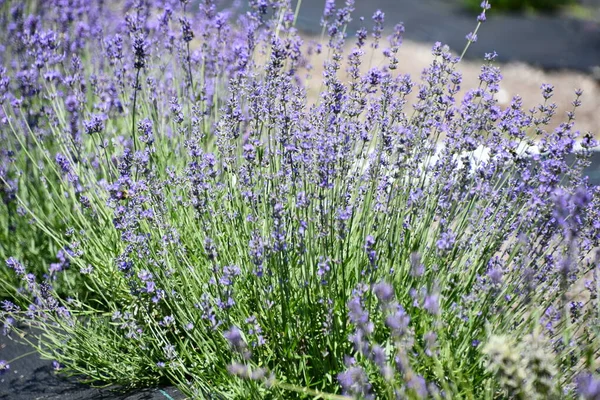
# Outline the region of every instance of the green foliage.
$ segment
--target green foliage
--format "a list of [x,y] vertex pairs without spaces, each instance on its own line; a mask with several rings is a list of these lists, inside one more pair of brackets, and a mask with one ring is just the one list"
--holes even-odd
[[[555,109],[547,104],[553,88],[543,85],[544,104],[528,114],[517,99],[506,113],[497,107],[500,73],[490,55],[482,69],[479,85],[457,103],[461,82],[457,59],[442,45],[436,44],[413,107],[410,95],[416,83],[396,71],[401,26],[384,54],[389,67],[358,70],[365,54],[357,48],[343,69],[344,18],[332,20],[324,78],[316,81],[321,96],[313,102],[306,93],[314,81],[304,80],[306,63],[287,6],[276,6],[270,23],[257,5],[249,29],[225,23],[207,8],[193,24],[186,23],[186,9],[175,9],[174,28],[138,22],[158,11],[141,1],[123,24],[114,25],[112,10],[88,9],[87,20],[104,38],[86,36],[76,56],[66,51],[76,47],[60,11],[45,9],[43,22],[63,31],[61,44],[49,46],[43,72],[59,71],[64,80],[35,75],[32,91],[20,80],[22,64],[8,64],[12,92],[1,105],[2,171],[2,191],[14,195],[1,206],[0,257],[8,259],[0,274],[6,293],[20,308],[4,303],[0,319],[17,334],[30,327],[28,339],[45,357],[61,362],[65,371],[93,382],[133,387],[170,383],[193,398],[264,399],[433,398],[494,399],[509,396],[564,394],[575,399],[574,377],[593,368],[600,342],[596,324],[597,296],[575,304],[579,281],[594,269],[592,247],[599,243],[596,224],[600,192],[592,192],[579,177],[592,146],[573,151],[572,114],[559,130],[546,129]],[[6,53],[34,65],[38,52],[22,52],[34,39],[24,34],[21,42],[8,41],[9,32],[0,31],[9,44]],[[534,160],[528,130],[537,132],[548,149]],[[191,26],[197,27],[199,56],[190,51]],[[578,161],[568,166],[564,156],[576,153]]]

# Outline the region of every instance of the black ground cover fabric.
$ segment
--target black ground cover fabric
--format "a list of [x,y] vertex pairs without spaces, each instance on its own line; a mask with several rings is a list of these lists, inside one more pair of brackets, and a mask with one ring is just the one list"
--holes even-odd
[[[51,361],[41,359],[36,352],[10,363],[10,369],[0,377],[0,400],[181,400],[186,398],[174,388],[155,388],[123,393],[108,389],[99,389],[80,383],[75,379],[63,377],[55,371]],[[32,351],[31,347],[18,343],[0,335],[0,359],[9,360],[28,353]]]

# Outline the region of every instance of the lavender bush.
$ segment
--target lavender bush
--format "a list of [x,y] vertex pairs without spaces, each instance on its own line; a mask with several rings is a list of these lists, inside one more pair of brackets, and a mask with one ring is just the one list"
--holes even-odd
[[[350,0],[341,8],[327,0],[322,21],[323,42],[305,44],[294,27],[300,4],[271,0],[250,0],[247,6],[223,11],[212,1],[130,0],[123,3],[76,0],[43,2],[0,1],[2,30],[0,188],[0,253],[7,265],[1,270],[4,334],[29,342],[66,372],[94,383],[134,387],[173,383],[192,398],[323,398],[392,399],[599,398],[598,363],[598,274],[600,229],[600,189],[589,186],[581,173],[596,142],[591,134],[575,131],[574,120],[582,92],[575,93],[572,111],[556,130],[546,128],[555,114],[552,85],[543,85],[541,106],[524,111],[517,96],[506,110],[495,104],[501,78],[492,53],[486,56],[479,87],[462,92],[457,58],[442,44],[433,45],[433,61],[418,81],[398,72],[403,26],[399,24],[384,38],[384,14],[378,11],[352,39],[345,36],[354,6]],[[309,79],[311,54],[327,54],[322,79]],[[387,65],[372,66],[372,53],[382,51]],[[307,98],[307,91],[317,87],[319,99]],[[0,372],[8,370],[10,360],[0,362]],[[480,24],[490,6],[484,0]]]

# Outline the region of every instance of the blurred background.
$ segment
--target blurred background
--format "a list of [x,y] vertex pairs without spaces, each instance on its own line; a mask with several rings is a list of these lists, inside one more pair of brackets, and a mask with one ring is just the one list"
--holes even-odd
[[[600,139],[600,0],[489,0],[492,7],[487,13],[487,20],[478,31],[478,41],[471,45],[459,67],[463,75],[463,90],[478,86],[478,75],[484,55],[494,51],[498,53],[497,63],[504,77],[498,97],[500,107],[508,106],[513,96],[520,95],[526,108],[534,107],[542,101],[540,87],[544,82],[555,86],[555,94],[552,99],[558,107],[552,126],[554,127],[563,122],[567,111],[571,111],[576,89],[583,89],[582,106],[577,110],[575,128],[583,133],[590,132]],[[355,0],[355,12],[347,30],[350,38],[362,27],[369,29],[373,26],[371,18],[376,10],[385,12],[385,27],[390,31],[398,21],[405,25],[404,43],[401,49],[399,71],[410,74],[414,80],[418,80],[421,72],[432,60],[430,49],[436,41],[449,45],[453,52],[460,55],[466,44],[466,35],[476,28],[481,0]],[[296,25],[307,42],[320,41],[322,28],[320,22],[326,0],[302,0]],[[593,164],[586,172],[595,184],[600,184],[600,151],[593,156]],[[314,68],[311,74],[317,82],[320,78],[321,60],[311,60]],[[371,65],[385,64],[379,50],[372,57]],[[355,40],[348,40],[347,51],[351,49]],[[336,0],[336,6],[342,7],[345,0]],[[237,0],[225,0],[226,4]]]
[[[590,131],[600,138],[600,0],[489,0],[492,7],[487,13],[487,20],[478,31],[478,41],[471,45],[460,68],[464,78],[463,88],[477,87],[477,76],[485,53],[497,52],[504,78],[498,99],[501,105],[507,105],[516,93],[522,96],[526,107],[531,107],[541,102],[540,87],[543,82],[555,85],[554,101],[558,104],[557,121],[570,109],[576,88],[584,90],[583,105],[577,112],[577,128],[583,132]],[[362,27],[369,29],[374,25],[371,18],[377,9],[385,13],[385,26],[389,32],[399,21],[405,25],[404,43],[401,53],[400,72],[409,73],[417,81],[423,68],[431,62],[430,49],[436,41],[449,45],[455,53],[460,54],[466,45],[466,35],[474,30],[477,24],[476,18],[480,11],[481,0],[355,0],[355,10],[348,28],[348,51],[353,45],[353,35]],[[321,22],[325,0],[302,0],[296,25],[307,42],[321,40]],[[222,0],[222,7],[237,3],[243,10],[247,0]],[[315,59],[313,76],[317,77],[319,64]],[[373,65],[377,65],[377,56],[383,61],[380,51],[375,53]],[[343,7],[345,0],[336,0],[336,7]]]
[[[485,28],[480,31],[478,42],[468,56],[474,57],[493,50],[498,51],[501,61],[521,61],[547,69],[571,69],[587,73],[600,66],[600,0],[491,0],[492,7],[489,11]],[[476,16],[479,12],[481,0],[356,0],[355,17],[349,27],[349,34],[354,33],[362,24],[358,17],[362,16],[368,19],[363,23],[368,26],[370,18],[378,8],[385,13],[387,26],[391,28],[396,23],[402,21],[406,28],[405,38],[426,44],[441,41],[457,51],[463,48],[466,34],[474,29]],[[307,33],[320,33],[319,21],[323,10],[324,0],[303,0],[297,26]],[[342,5],[344,1],[337,0],[338,5]]]
[[[580,88],[584,90],[583,105],[577,113],[577,128],[584,132],[590,131],[600,138],[600,0],[491,0],[492,8],[488,11],[487,20],[478,31],[478,40],[468,50],[461,68],[465,79],[463,87],[469,88],[477,85],[477,77],[484,54],[496,50],[504,78],[499,97],[500,105],[507,105],[516,93],[522,96],[527,107],[532,107],[541,100],[539,89],[542,83],[554,84],[556,96],[552,99],[559,105],[556,123],[570,109],[575,89]],[[429,53],[432,44],[437,41],[448,44],[453,51],[460,55],[466,43],[465,35],[474,30],[481,0],[356,0],[356,11],[348,31],[351,36],[362,26],[369,28],[372,24],[371,17],[376,10],[381,9],[385,13],[386,27],[391,28],[398,22],[403,22],[406,29],[400,69],[411,74],[415,80],[422,70],[431,60]],[[321,30],[320,23],[324,0],[302,0],[297,26],[308,37],[319,37]],[[343,1],[338,0],[337,4],[341,6]]]

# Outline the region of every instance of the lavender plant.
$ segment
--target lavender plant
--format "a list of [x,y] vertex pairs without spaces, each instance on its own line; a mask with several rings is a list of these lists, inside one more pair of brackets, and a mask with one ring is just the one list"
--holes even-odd
[[[541,106],[524,111],[519,96],[504,110],[494,100],[502,77],[492,54],[486,55],[478,87],[462,92],[458,58],[439,42],[432,49],[433,61],[418,81],[399,72],[403,25],[397,24],[386,41],[383,36],[384,13],[378,11],[352,39],[345,32],[354,7],[349,0],[340,8],[327,0],[323,16],[323,43],[305,45],[294,24],[300,5],[285,1],[249,0],[247,9],[220,10],[212,0],[202,0],[197,9],[187,0],[131,0],[110,6],[101,1],[2,2],[1,139],[0,189],[2,194],[0,254],[7,262],[1,271],[4,333],[34,345],[42,356],[55,360],[63,371],[91,382],[132,387],[172,383],[193,398],[522,398],[598,398],[598,275],[600,227],[600,189],[589,186],[581,172],[597,143],[589,132],[581,136],[574,123],[582,92],[575,93],[573,108],[556,130],[547,128],[555,114],[552,85],[543,85]],[[327,53],[322,80],[310,80],[310,54]],[[368,54],[382,51],[387,64],[372,66]],[[319,88],[318,100],[306,96],[313,85]],[[479,22],[484,21],[489,2],[483,1]],[[2,361],[0,371],[8,370],[10,361]]]

